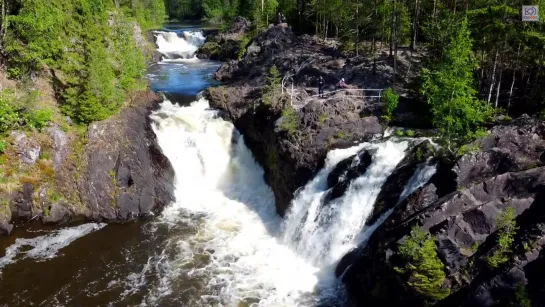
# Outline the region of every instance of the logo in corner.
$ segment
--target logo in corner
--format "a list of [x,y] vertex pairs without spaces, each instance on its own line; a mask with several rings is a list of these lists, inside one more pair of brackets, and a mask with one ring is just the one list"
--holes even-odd
[[523,5],[522,8],[522,21],[539,21],[539,9],[537,5]]

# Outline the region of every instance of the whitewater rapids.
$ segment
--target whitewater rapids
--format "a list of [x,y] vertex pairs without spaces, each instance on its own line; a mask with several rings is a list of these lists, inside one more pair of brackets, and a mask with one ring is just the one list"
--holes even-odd
[[157,31],[154,34],[156,38],[157,51],[164,55],[166,60],[183,59],[190,59],[195,58],[194,54],[200,46],[204,43],[206,39],[201,31],[183,31],[180,37],[177,32]]
[[208,259],[202,268],[192,270],[191,274],[195,274],[205,280],[208,294],[200,297],[205,304],[219,303],[225,306],[239,306],[244,303],[253,306],[307,306],[317,283],[318,268],[313,266],[278,240],[282,219],[275,213],[274,198],[271,190],[264,182],[262,169],[256,163],[244,143],[243,137],[235,130],[232,124],[217,117],[216,111],[208,110],[208,101],[201,99],[187,107],[180,107],[165,101],[152,118],[155,122],[154,129],[160,146],[173,165],[176,175],[176,202],[163,211],[160,220],[174,227],[185,211],[200,217],[201,222],[195,235],[185,240],[179,240],[179,257],[175,261],[180,265],[200,259]]

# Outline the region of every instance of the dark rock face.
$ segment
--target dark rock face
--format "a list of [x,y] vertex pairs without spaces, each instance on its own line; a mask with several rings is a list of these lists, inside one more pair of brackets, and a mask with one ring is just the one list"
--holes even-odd
[[[24,183],[21,189],[10,196],[9,210],[4,210],[0,203],[0,233],[10,233],[13,227],[9,222],[18,225],[38,218],[44,223],[64,223],[84,220],[117,222],[131,220],[158,211],[174,200],[173,191],[174,172],[169,161],[161,152],[156,140],[148,115],[162,99],[150,90],[142,93],[132,101],[131,106],[121,110],[119,114],[100,122],[93,123],[88,127],[86,144],[79,153],[74,152],[78,146],[71,137],[54,125],[46,129],[52,141],[55,187],[47,184],[38,189],[31,183]],[[50,192],[57,193],[57,197],[50,197]]]
[[[378,227],[365,246],[348,254],[338,266],[337,275],[343,274],[343,278],[355,307],[364,303],[368,305],[388,305],[421,306],[425,303],[394,268],[403,264],[397,255],[398,242],[408,234],[411,228],[416,225],[422,229],[430,232],[436,243],[437,253],[447,275],[444,285],[451,289],[451,295],[435,305],[443,306],[504,306],[511,303],[518,288],[525,287],[534,304],[541,304],[545,278],[534,268],[544,265],[545,226],[545,167],[539,167],[544,150],[542,123],[523,117],[510,126],[501,126],[492,128],[490,135],[476,142],[479,147],[479,151],[466,154],[453,162],[439,161],[437,173],[428,184],[418,189],[395,207],[392,214]],[[485,260],[496,251],[499,214],[508,207],[513,208],[518,228],[507,262],[497,268],[491,268]],[[398,194],[393,186],[385,184],[381,193],[392,195]],[[404,169],[401,162],[396,171]],[[404,189],[402,183],[398,189]]]
[[506,125],[496,126],[492,128],[488,136],[475,143],[483,150],[464,155],[457,163],[453,169],[457,176],[457,184],[460,186],[465,186],[481,179],[497,174],[520,171],[538,166],[543,164],[543,154],[545,150],[544,130],[543,123],[539,123],[525,115],[518,119],[511,125]]
[[128,220],[148,214],[161,208],[173,200],[173,171],[169,162],[161,153],[150,125],[148,116],[150,109],[160,98],[149,92],[146,98],[150,101],[143,106],[124,109],[117,117],[90,125],[87,134],[88,141],[85,151],[85,170],[81,176],[80,196],[89,210],[89,218],[96,220]]
[[328,184],[328,188],[332,188],[325,197],[324,203],[326,203],[337,198],[342,196],[346,191],[352,181],[365,173],[372,160],[372,155],[366,150],[361,150],[358,154],[348,158],[338,163],[328,176],[327,180]]
[[196,56],[201,59],[208,59],[224,61],[231,59],[237,59],[240,49],[246,46],[241,46],[241,42],[246,33],[250,30],[251,22],[242,17],[238,16],[227,31],[218,33],[210,34],[207,38],[206,42],[196,51]]

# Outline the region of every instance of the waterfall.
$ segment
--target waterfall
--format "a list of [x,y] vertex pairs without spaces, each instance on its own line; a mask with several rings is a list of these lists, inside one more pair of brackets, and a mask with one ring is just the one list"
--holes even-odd
[[[166,268],[159,279],[163,281],[144,301],[153,303],[175,291],[174,282],[180,275],[189,276],[203,284],[204,289],[198,292],[199,300],[188,301],[188,305],[259,306],[314,306],[320,303],[338,304],[339,284],[334,275],[334,267],[344,254],[362,242],[363,234],[369,234],[365,222],[372,212],[375,201],[384,183],[404,157],[409,146],[409,141],[392,138],[386,141],[365,143],[349,148],[333,150],[328,153],[324,166],[313,179],[297,194],[284,221],[276,214],[273,193],[264,181],[262,168],[256,163],[243,138],[230,122],[222,120],[216,111],[210,109],[207,100],[201,99],[184,108],[164,100],[159,109],[152,114],[153,127],[163,152],[170,160],[175,170],[176,201],[164,210],[157,222],[174,229],[191,220],[195,231],[190,235],[170,237],[172,257],[161,256],[161,266]],[[351,182],[343,196],[328,202],[323,201],[328,190],[327,177],[339,162],[354,156],[352,164],[359,163],[357,152],[367,150],[372,156],[372,161],[365,172]],[[418,168],[400,197],[404,198],[428,181],[435,168],[423,164]]]
[[[301,192],[294,200],[284,225],[283,241],[290,246],[311,263],[325,268],[334,265],[345,253],[359,244],[356,238],[364,226],[367,219],[371,213],[376,199],[385,181],[405,155],[408,145],[407,141],[396,142],[389,140],[382,143],[367,143],[348,149],[332,151],[328,154],[324,168],[317,175]],[[327,191],[327,177],[337,163],[362,149],[374,151],[373,161],[365,173],[353,181],[343,196],[324,205],[324,197]]]
[[241,306],[301,306],[303,301],[310,299],[317,283],[317,269],[277,239],[280,233],[282,220],[275,212],[274,195],[263,179],[263,171],[245,145],[243,138],[234,128],[232,124],[219,118],[216,112],[208,109],[208,101],[201,99],[186,107],[181,107],[165,101],[151,117],[155,123],[153,127],[163,152],[170,160],[175,171],[175,203],[166,208],[159,218],[160,222],[174,229],[186,219],[197,221],[195,234],[188,236],[173,237],[175,255],[162,264],[169,268],[160,279],[169,280],[153,292],[155,297],[148,297],[145,301],[152,302],[177,290],[170,287],[177,274],[188,275],[206,287],[198,301],[187,302],[188,306],[206,305]]
[[194,54],[201,45],[206,41],[201,31],[183,31],[180,37],[177,32],[157,31],[154,34],[156,38],[157,51],[167,57],[163,60],[169,61],[183,59],[190,59],[194,57]]
[[[400,195],[397,204],[401,203],[404,200],[414,192],[426,184],[436,172],[436,165],[429,165],[428,162],[425,162],[420,164],[415,172],[411,177],[409,181]],[[366,226],[358,237],[358,242],[366,242],[377,228],[389,217],[395,208],[395,206],[384,212],[372,225]]]

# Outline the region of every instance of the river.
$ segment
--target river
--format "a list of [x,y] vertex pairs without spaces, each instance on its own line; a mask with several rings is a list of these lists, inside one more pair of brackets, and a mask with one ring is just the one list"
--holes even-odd
[[[283,221],[276,213],[272,191],[263,180],[263,170],[254,160],[241,135],[232,124],[221,119],[198,94],[213,83],[212,75],[221,63],[195,59],[192,54],[204,40],[201,31],[178,28],[156,33],[159,51],[165,55],[164,60],[148,68],[147,76],[153,90],[164,93],[166,98],[157,111],[150,115],[160,147],[175,169],[176,201],[157,216],[137,222],[111,225],[91,223],[65,228],[18,229],[10,236],[0,240],[0,306],[197,306],[343,306],[343,288],[332,272],[341,256],[360,243],[365,235],[364,225],[384,181],[403,157],[409,144],[402,140],[360,144],[352,148],[331,151],[322,170],[296,195],[290,212]],[[367,173],[354,181],[344,196],[324,207],[322,201],[327,190],[326,177],[340,161],[353,155],[364,147],[373,150],[373,161]],[[435,172],[435,168],[422,168],[408,186],[413,192]]]

